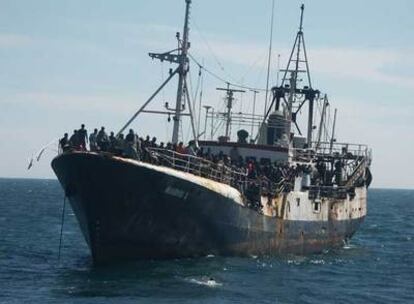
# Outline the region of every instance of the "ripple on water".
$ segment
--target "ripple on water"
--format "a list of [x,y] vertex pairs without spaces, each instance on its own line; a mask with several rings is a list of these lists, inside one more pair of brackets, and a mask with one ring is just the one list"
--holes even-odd
[[212,288],[216,288],[222,286],[223,286],[223,284],[219,282],[218,282],[212,278],[191,278],[187,280],[188,282],[193,284],[200,285]]

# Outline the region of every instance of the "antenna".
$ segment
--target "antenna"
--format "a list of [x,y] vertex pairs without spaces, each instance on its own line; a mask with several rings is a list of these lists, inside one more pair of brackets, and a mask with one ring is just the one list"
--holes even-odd
[[226,121],[226,125],[225,136],[227,139],[228,140],[230,139],[230,135],[231,115],[231,111],[233,104],[234,98],[234,94],[235,92],[239,92],[243,93],[245,92],[244,90],[230,89],[230,85],[228,82],[227,87],[228,88],[217,88],[217,90],[224,91],[227,93],[226,98],[227,103],[226,108],[227,106]]
[[276,86],[279,86],[280,70],[280,60],[281,56],[282,55],[278,54],[277,67],[277,75]]
[[265,101],[264,114],[265,116],[267,111],[267,107],[269,88],[270,71],[271,63],[272,48],[273,40],[273,32],[274,18],[274,14],[275,0],[272,0],[272,8],[271,21],[270,38],[268,56],[267,71],[266,88]]
[[[208,113],[209,111],[212,107],[208,105],[204,105],[203,107],[206,111],[205,118],[204,133],[203,131],[204,135],[204,141],[206,138],[207,131],[207,127]],[[200,135],[201,137],[201,134]]]
[[337,114],[337,110],[335,107],[334,116],[334,117],[332,129],[332,134],[330,142],[330,146],[329,153],[331,154],[333,149],[333,145],[335,141],[335,132],[336,124]]
[[254,122],[255,114],[256,102],[257,94],[260,92],[256,90],[250,90],[252,91],[254,95],[253,96],[253,105],[252,118],[251,131],[250,136],[252,137],[254,130]]
[[316,145],[316,150],[318,149],[321,141],[322,133],[322,129],[324,124],[326,112],[326,109],[329,104],[328,98],[326,94],[325,93],[324,98],[322,110],[319,127],[318,129],[318,133]]

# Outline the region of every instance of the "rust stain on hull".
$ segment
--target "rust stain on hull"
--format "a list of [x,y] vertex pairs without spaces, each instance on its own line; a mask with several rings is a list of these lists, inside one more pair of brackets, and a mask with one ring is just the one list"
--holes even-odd
[[[342,220],[331,218],[328,222],[287,220],[289,199],[284,195],[271,200],[271,208],[276,211],[276,216],[267,216],[243,206],[232,199],[200,184],[142,166],[89,154],[73,154],[60,156],[53,161],[52,165],[64,189],[71,188],[69,200],[78,220],[83,234],[90,247],[94,259],[97,263],[120,259],[173,258],[213,254],[246,256],[251,255],[271,255],[289,253],[302,254],[318,252],[330,247],[340,245],[343,239],[353,234],[363,218]],[[321,232],[321,224],[327,226],[325,233]],[[185,193],[185,199],[178,194]]]

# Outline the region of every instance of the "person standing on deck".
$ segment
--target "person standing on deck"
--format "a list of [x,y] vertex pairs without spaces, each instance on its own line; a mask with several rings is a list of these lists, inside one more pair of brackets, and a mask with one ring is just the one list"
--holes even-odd
[[155,137],[153,137],[149,145],[150,145],[151,148],[157,148],[157,138]]
[[124,135],[125,134],[121,133],[117,136],[116,140],[117,140],[116,150],[118,154],[122,156],[124,154],[125,148],[125,140]]
[[79,142],[81,151],[82,150],[86,150],[86,144],[88,141],[88,136],[87,131],[84,124],[82,124],[80,129],[78,130]]
[[105,128],[103,127],[100,128],[102,129],[98,132],[97,137],[97,144],[101,151],[107,151],[108,147],[108,144],[109,140],[108,136],[105,131]]
[[93,133],[91,133],[89,137],[89,141],[90,151],[97,151],[98,149],[97,145],[97,141],[98,129],[95,128]]
[[144,149],[148,147],[150,147],[150,137],[151,136],[147,135],[146,138],[142,143],[142,145]]
[[69,142],[68,133],[66,133],[65,132],[64,137],[59,140],[59,144],[60,152],[65,152],[69,146]]
[[115,135],[113,131],[110,132],[109,141],[109,152],[114,153],[116,153],[117,141],[117,137],[116,139]]
[[183,142],[179,142],[179,143],[176,149],[176,152],[180,154],[184,154],[186,153],[185,148],[183,144]]
[[75,129],[69,140],[69,145],[76,150],[80,149],[79,148],[79,137],[77,129],[76,131]]
[[188,146],[185,149],[185,154],[195,156],[197,155],[197,148],[194,141],[192,141],[194,140],[190,141]]
[[239,159],[239,152],[237,146],[233,146],[230,151],[230,156],[231,162],[232,164],[236,163]]
[[124,153],[125,152],[126,157],[139,160],[140,157],[139,156],[136,149],[136,137],[134,132],[133,129],[130,129],[129,132],[125,138],[126,145],[125,149]]

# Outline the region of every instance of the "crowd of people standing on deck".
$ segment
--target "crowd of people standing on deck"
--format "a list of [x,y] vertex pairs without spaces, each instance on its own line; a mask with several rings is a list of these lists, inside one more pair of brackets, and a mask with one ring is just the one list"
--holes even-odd
[[188,155],[200,157],[213,163],[231,168],[245,173],[248,179],[254,180],[259,178],[268,180],[273,182],[277,182],[283,179],[288,180],[292,180],[300,174],[313,172],[311,167],[302,165],[290,166],[284,162],[257,161],[255,158],[249,158],[245,159],[238,154],[237,148],[233,148],[228,155],[220,151],[218,154],[214,154],[209,150],[197,147],[192,140],[186,146],[182,141],[177,144],[158,142],[156,137],[146,136],[145,139],[138,136],[131,128],[126,136],[122,133],[115,135],[114,132],[106,133],[105,127],[101,127],[100,130],[96,129],[89,135],[83,123],[80,129],[74,130],[70,138],[66,132],[59,142],[60,151],[64,152],[69,151],[78,151],[107,152],[115,155],[154,163],[157,162],[157,158],[152,158],[147,148],[156,148],[168,150],[184,155]]
[[[217,154],[213,154],[209,149],[198,148],[192,140],[186,146],[182,141],[177,144],[158,142],[156,137],[146,136],[145,139],[138,136],[131,128],[126,136],[121,133],[117,135],[113,132],[107,133],[104,127],[94,130],[89,136],[84,124],[82,124],[80,129],[74,130],[71,137],[66,132],[59,142],[60,151],[64,152],[69,151],[79,151],[106,152],[114,155],[133,159],[160,165],[169,165],[160,158],[155,157],[150,148],[157,148],[161,150],[173,151],[181,155],[187,155],[196,156],[210,162],[215,168],[228,168],[237,173],[241,176],[245,176],[249,184],[244,188],[246,196],[255,197],[259,197],[264,191],[270,193],[275,191],[275,187],[283,180],[283,191],[290,191],[294,185],[295,177],[299,175],[311,175],[313,180],[312,185],[317,181],[318,177],[325,176],[326,168],[319,164],[313,167],[309,165],[299,165],[291,166],[284,162],[257,161],[255,158],[244,158],[239,155],[236,147],[231,149],[228,156],[221,151]],[[259,200],[255,199],[251,199],[251,208],[260,210],[261,206]],[[237,184],[231,185],[239,188]]]
[[121,156],[138,160],[149,161],[149,156],[146,148],[157,148],[171,150],[181,154],[189,154],[195,156],[197,155],[197,151],[193,142],[190,142],[186,147],[182,141],[177,144],[158,142],[156,137],[152,137],[148,136],[144,139],[136,134],[131,128],[125,137],[123,133],[117,135],[113,132],[107,133],[104,126],[99,130],[95,128],[93,132],[89,136],[84,124],[82,124],[80,129],[74,130],[72,135],[70,137],[67,132],[59,141],[59,149],[61,152],[76,151],[107,152],[119,156]]

